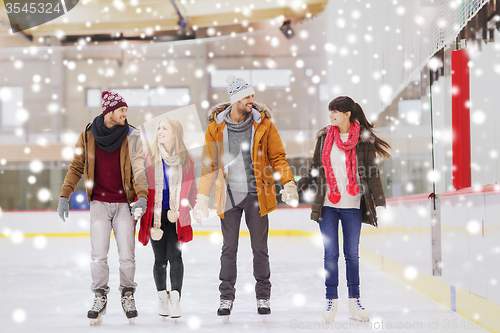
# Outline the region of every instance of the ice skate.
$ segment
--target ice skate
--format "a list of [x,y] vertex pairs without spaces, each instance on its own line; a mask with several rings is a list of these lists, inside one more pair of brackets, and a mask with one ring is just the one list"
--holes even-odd
[[104,295],[104,290],[100,289],[96,291],[92,308],[89,310],[87,316],[92,326],[101,324],[102,322],[102,317],[106,312],[107,301],[107,297],[108,296]]
[[[370,312],[365,309],[361,304],[359,298],[349,298],[349,308],[351,315],[351,319],[357,320],[364,321],[364,322],[369,321]],[[356,316],[360,318],[361,319],[357,319]]]
[[180,293],[178,291],[174,290],[170,292],[170,299],[171,311],[170,315],[172,319],[173,318],[176,319],[181,317],[181,316]]
[[324,319],[326,322],[330,322],[334,321],[335,316],[338,310],[338,299],[327,299],[326,302],[326,308],[322,315]]
[[225,323],[229,322],[229,317],[231,313],[233,305],[233,301],[231,300],[222,300],[221,298],[219,308],[216,315],[224,317],[223,318],[223,322]]
[[158,303],[158,314],[164,318],[168,317],[170,315],[169,306],[169,296],[166,291],[167,290],[161,290],[163,291],[158,291],[159,302]]
[[271,314],[270,301],[269,299],[258,299],[257,302],[257,311],[259,315],[263,315],[263,320],[265,321],[266,316]]
[[122,292],[121,303],[122,303],[122,307],[131,325],[135,324],[135,319],[138,315],[138,312],[135,306],[135,301],[133,293],[133,288],[124,288]]

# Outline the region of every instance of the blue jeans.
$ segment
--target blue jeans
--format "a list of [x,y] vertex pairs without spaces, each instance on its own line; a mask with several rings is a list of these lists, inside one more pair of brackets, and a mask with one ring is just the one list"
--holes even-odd
[[360,296],[359,285],[359,244],[362,219],[362,209],[348,208],[335,208],[324,206],[322,209],[322,215],[319,224],[325,248],[324,265],[326,276],[325,282],[327,299],[338,299],[338,269],[339,247],[338,235],[339,223],[339,219],[341,220],[343,235],[343,241],[344,254],[346,262],[346,275],[349,298],[356,298]]

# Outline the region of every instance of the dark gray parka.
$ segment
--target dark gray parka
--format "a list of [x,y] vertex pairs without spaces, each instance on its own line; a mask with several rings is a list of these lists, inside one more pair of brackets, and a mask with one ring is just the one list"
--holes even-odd
[[[359,181],[363,214],[362,222],[377,227],[377,219],[375,206],[385,206],[386,202],[376,160],[375,145],[374,147],[375,137],[366,127],[361,126],[359,140],[356,147],[357,157],[357,164]],[[321,213],[328,187],[322,162],[322,156],[325,139],[330,126],[327,126],[319,131],[317,135],[317,141],[314,153],[312,164],[308,171],[298,182],[297,186],[299,194],[308,189],[312,189],[315,193],[315,197],[311,207],[311,219],[319,223],[321,217]]]

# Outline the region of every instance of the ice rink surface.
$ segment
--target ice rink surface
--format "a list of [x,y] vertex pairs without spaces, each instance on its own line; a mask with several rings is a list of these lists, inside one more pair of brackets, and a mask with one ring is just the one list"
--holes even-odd
[[339,310],[335,323],[324,324],[321,315],[325,304],[322,272],[323,250],[319,237],[284,236],[270,236],[271,281],[273,285],[271,301],[272,313],[264,322],[256,312],[250,243],[248,235],[240,237],[236,299],[229,323],[225,324],[216,315],[219,297],[218,293],[221,239],[217,233],[210,236],[197,236],[183,248],[185,271],[182,299],[182,317],[175,322],[171,319],[163,320],[157,313],[157,297],[152,274],[153,256],[151,247],[136,243],[136,281],[138,285],[135,297],[139,315],[134,326],[130,326],[120,306],[117,249],[113,238],[109,255],[111,292],[108,296],[108,308],[102,325],[90,327],[86,314],[92,305],[93,295],[90,290],[90,239],[86,237],[52,237],[40,246],[40,239],[27,238],[15,245],[10,238],[0,238],[0,284],[1,288],[0,317],[0,333],[23,332],[191,332],[280,332],[346,330],[409,332],[441,332],[486,331],[469,320],[450,310],[389,275],[362,261],[360,266],[362,303],[371,313],[371,322],[367,324],[355,322],[349,319],[344,260],[340,258]]

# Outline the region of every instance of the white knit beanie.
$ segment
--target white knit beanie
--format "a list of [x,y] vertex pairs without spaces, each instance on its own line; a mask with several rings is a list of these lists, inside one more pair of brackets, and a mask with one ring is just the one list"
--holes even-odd
[[228,84],[227,90],[229,95],[231,104],[233,104],[246,97],[250,95],[254,95],[255,93],[254,89],[244,80],[241,78],[236,77],[232,75],[226,77],[226,81]]

